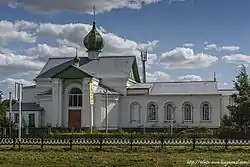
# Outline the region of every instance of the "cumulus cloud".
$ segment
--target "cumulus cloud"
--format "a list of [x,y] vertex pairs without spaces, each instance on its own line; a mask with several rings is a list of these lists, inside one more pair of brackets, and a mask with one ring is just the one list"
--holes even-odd
[[[35,60],[43,61],[47,61],[50,57],[72,57],[76,55],[76,48],[70,47],[53,47],[46,44],[39,44],[35,47],[30,48],[25,51],[26,55],[31,57]],[[79,56],[83,54],[82,52],[78,51],[78,54]]]
[[36,37],[32,36],[34,35],[30,33],[32,30],[36,29],[36,24],[32,22],[22,21],[17,21],[13,23],[8,21],[0,21],[0,44],[5,44],[9,42],[16,41],[21,41],[30,43],[34,43],[36,41]]
[[209,44],[206,42],[207,43],[203,43],[206,45],[204,49],[206,50],[210,50],[223,51],[234,52],[239,50],[241,48],[238,46],[233,46],[235,45],[229,46],[218,46],[215,44]]
[[189,68],[189,69],[193,68],[197,68],[208,67],[210,66],[218,60],[218,58],[214,56],[206,54],[200,53],[195,53],[193,49],[187,48],[176,48],[168,52],[162,53],[160,57],[159,62],[164,65],[165,65],[165,68]]
[[1,54],[0,52],[0,69],[10,69],[19,71],[22,70],[38,70],[42,68],[44,64],[44,63],[37,61],[33,61],[33,57],[23,56],[25,55],[20,55],[12,53]]
[[162,82],[171,81],[171,76],[168,74],[164,72],[160,71],[157,71],[153,72],[147,72],[146,74],[147,82]]
[[0,82],[0,84],[5,84],[14,86],[15,82],[17,82],[21,83],[25,86],[29,86],[34,84],[34,82],[23,80],[25,79],[19,79],[7,78],[7,79]]
[[239,64],[250,63],[250,56],[242,54],[235,54],[231,55],[223,56],[222,59],[223,60],[229,63],[234,63]]
[[200,76],[194,75],[184,75],[186,76],[182,76],[178,77],[178,80],[183,81],[202,81],[202,78]]
[[22,7],[28,10],[31,10],[37,12],[44,12],[44,13],[60,11],[70,11],[88,13],[92,13],[93,9],[94,4],[95,5],[97,14],[99,12],[103,12],[110,11],[113,9],[124,8],[139,9],[144,5],[146,5],[156,3],[162,1],[160,0],[74,0],[74,3],[68,0],[44,0],[40,1],[28,0],[21,0],[23,1],[15,0],[0,0],[0,2],[7,3],[8,3],[10,8]]

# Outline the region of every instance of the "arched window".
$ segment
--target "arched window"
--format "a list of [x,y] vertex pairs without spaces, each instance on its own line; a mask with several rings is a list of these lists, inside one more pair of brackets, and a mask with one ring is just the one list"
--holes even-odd
[[201,117],[202,121],[209,121],[210,119],[211,106],[210,105],[208,102],[203,102],[201,105],[201,113],[202,119]]
[[141,107],[139,103],[138,102],[134,102],[130,104],[130,121],[133,122],[140,122],[141,112]]
[[69,107],[81,107],[82,105],[82,91],[78,88],[72,88],[69,94]]
[[183,105],[183,109],[184,121],[192,121],[193,119],[192,120],[193,115],[192,111],[193,113],[193,107],[191,103],[189,102],[185,102]]
[[173,104],[171,103],[166,103],[164,106],[164,121],[170,121],[174,119],[174,108],[175,108]]
[[148,103],[147,109],[148,111],[148,121],[157,121],[158,117],[158,113],[157,115],[158,109],[157,104],[153,102],[152,102]]

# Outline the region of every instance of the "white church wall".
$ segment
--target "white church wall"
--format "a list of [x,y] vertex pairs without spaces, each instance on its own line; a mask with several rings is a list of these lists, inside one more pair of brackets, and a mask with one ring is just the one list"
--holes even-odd
[[[121,105],[120,110],[120,121],[121,119],[120,126],[123,127],[128,127],[135,126],[135,123],[131,124],[130,119],[130,104],[135,101],[139,102],[141,106],[141,123],[137,123],[137,126],[143,125],[146,127],[150,127],[154,126],[159,127],[164,127],[164,104],[167,102],[172,102],[176,106],[175,113],[175,121],[176,121],[175,125],[182,126],[196,127],[196,126],[214,127],[218,127],[220,123],[220,95],[205,95],[183,96],[180,95],[176,96],[167,96],[161,95],[163,96],[125,96],[121,97],[120,104]],[[187,101],[191,102],[193,106],[193,122],[187,123],[183,123],[183,117],[182,104]],[[158,120],[155,122],[147,122],[147,104],[150,102],[155,102],[158,106]],[[209,102],[211,106],[211,117],[210,122],[201,122],[201,103],[205,101]]]
[[229,95],[226,95],[222,96],[222,112],[221,117],[223,117],[225,115],[229,115],[229,109],[228,111],[227,107],[229,104],[229,100],[230,96]]
[[53,112],[53,108],[52,97],[48,97],[44,99],[41,99],[39,103],[40,104],[40,108],[41,106],[44,110],[44,120],[42,122],[45,124],[41,126],[54,125],[56,124],[56,116],[57,116],[55,112]]
[[23,102],[34,102],[38,101],[36,99],[36,95],[45,91],[51,88],[52,87],[51,83],[51,79],[39,79],[41,80],[36,80],[36,84],[35,86],[25,87],[23,89]]
[[227,107],[230,103],[230,98],[235,92],[236,94],[236,90],[232,89],[226,89],[224,90],[220,90],[220,92],[222,95],[222,104],[221,108],[222,106],[222,110],[221,117],[223,117],[225,115],[229,115],[229,109],[228,111]]
[[[116,95],[109,95],[108,98],[108,108],[107,106],[108,112],[108,127],[111,128],[117,128],[119,124],[119,97]],[[105,128],[106,122],[106,108],[105,99],[105,95],[101,94],[96,94],[95,97],[96,101],[95,99],[95,126],[98,128]]]

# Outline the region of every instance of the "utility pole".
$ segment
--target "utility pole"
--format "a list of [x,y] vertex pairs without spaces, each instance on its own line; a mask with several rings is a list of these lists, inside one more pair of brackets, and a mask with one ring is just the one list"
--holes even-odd
[[21,142],[22,130],[22,108],[21,110],[22,106],[22,92],[23,84],[19,82],[16,82],[15,85],[15,99],[19,101],[19,131],[18,135],[19,139],[19,142]]
[[142,51],[141,54],[142,67],[143,73],[143,83],[146,83],[146,69],[145,64],[147,60],[147,51]]

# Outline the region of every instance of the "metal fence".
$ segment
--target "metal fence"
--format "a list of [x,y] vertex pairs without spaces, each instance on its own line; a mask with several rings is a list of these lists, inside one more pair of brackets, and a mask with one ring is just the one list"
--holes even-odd
[[20,150],[22,146],[34,145],[39,146],[43,149],[44,146],[68,146],[70,150],[74,146],[98,146],[101,150],[105,146],[128,146],[132,149],[135,146],[159,146],[161,149],[165,146],[191,146],[194,150],[196,146],[222,146],[226,148],[226,150],[228,146],[250,146],[250,139],[229,139],[231,138],[219,139],[213,138],[212,136],[208,137],[199,135],[191,135],[185,138],[160,134],[155,135],[131,134],[87,134],[83,135],[73,135],[51,136],[47,135],[38,137],[24,137],[20,140],[15,137],[9,138],[11,137],[0,137],[0,145],[11,145],[14,147],[18,146],[18,150]]

